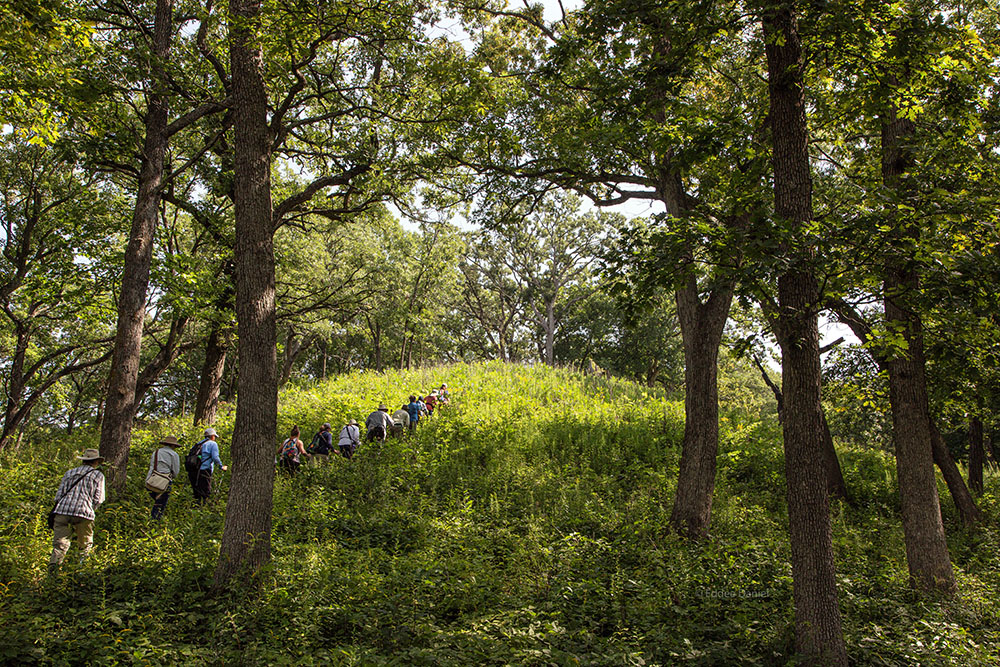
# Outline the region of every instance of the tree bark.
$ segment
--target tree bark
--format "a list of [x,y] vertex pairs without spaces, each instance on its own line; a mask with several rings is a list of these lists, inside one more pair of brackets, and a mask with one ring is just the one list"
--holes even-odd
[[[822,438],[821,373],[817,311],[819,303],[818,282],[808,267],[811,251],[799,251],[790,255],[790,267],[778,280],[778,339],[782,353],[782,391],[785,403],[783,429],[795,615],[796,650],[812,665],[847,665],[837,593]],[[762,17],[768,75],[773,154],[775,219],[801,229],[812,220],[812,192],[803,83],[803,60],[794,3],[765,5]]]
[[838,498],[849,503],[850,499],[828,423],[824,411],[821,411],[822,425],[823,452],[827,478],[827,490],[831,497]]
[[716,287],[704,304],[700,301],[696,279],[692,276],[684,287],[677,290],[676,299],[685,356],[685,428],[676,494],[670,521],[675,530],[690,538],[703,538],[708,533],[716,472],[716,460],[718,448],[718,392],[717,373],[718,353],[733,294],[733,286],[731,282]]
[[110,486],[116,494],[124,491],[136,400],[136,387],[139,371],[142,338],[154,236],[157,220],[168,138],[167,132],[169,101],[163,64],[168,60],[173,29],[172,18],[173,0],[157,0],[154,20],[152,78],[147,96],[148,106],[145,122],[145,135],[136,201],[128,245],[126,250],[119,297],[116,333],[101,433],[100,452],[106,458]]
[[273,441],[277,433],[277,368],[275,294],[275,269],[270,181],[271,135],[267,123],[267,99],[263,75],[263,53],[259,44],[260,0],[231,0],[229,13],[230,53],[232,78],[235,150],[234,196],[236,225],[235,279],[239,346],[238,403],[232,446],[232,476],[215,582],[217,586],[226,586],[235,577],[253,577],[270,558],[274,471]]
[[23,321],[17,318],[14,322],[15,348],[11,361],[11,365],[6,384],[7,401],[4,416],[3,426],[0,430],[0,452],[5,448],[21,421],[20,415],[24,413],[20,408],[25,386],[24,369],[25,358],[31,337],[30,327]]
[[543,323],[545,336],[544,345],[544,357],[546,365],[550,366],[554,366],[554,341],[556,325],[555,310],[555,301],[554,299],[546,301],[546,309],[545,318]]
[[981,495],[983,491],[983,475],[984,461],[983,426],[981,420],[974,415],[969,422],[968,436],[969,448],[969,462],[968,466],[969,488],[973,494]]
[[933,421],[930,421],[931,441],[935,463],[941,471],[960,516],[964,526],[971,526],[983,522],[983,513],[978,507],[966,483],[939,430]]
[[[887,330],[902,333],[907,349],[889,355],[886,361],[893,424],[903,529],[911,584],[920,590],[955,594],[955,584],[942,520],[934,470],[930,416],[927,396],[922,322],[918,313],[913,310],[910,300],[919,292],[919,274],[914,260],[904,251],[886,257],[883,280],[884,308]],[[902,193],[901,179],[911,164],[911,154],[905,144],[915,131],[913,121],[899,117],[893,112],[882,122],[882,175],[885,186]],[[914,222],[900,220],[892,208],[887,214],[893,222],[897,241],[905,247],[917,241],[919,235]]]
[[217,323],[213,326],[206,344],[205,359],[201,375],[199,390],[194,413],[194,425],[200,424],[209,425],[214,424],[217,417],[219,399],[229,345],[229,330],[223,330],[221,325]]

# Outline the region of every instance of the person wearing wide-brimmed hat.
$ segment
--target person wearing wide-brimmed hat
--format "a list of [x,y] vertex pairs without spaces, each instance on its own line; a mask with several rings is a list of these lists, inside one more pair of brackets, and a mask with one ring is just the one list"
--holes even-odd
[[388,407],[382,402],[377,410],[369,415],[366,420],[366,428],[367,430],[366,441],[370,442],[374,440],[384,444],[387,435],[393,426],[393,421],[388,412]]
[[159,446],[151,455],[147,477],[147,481],[155,474],[159,476],[165,476],[169,481],[166,489],[161,492],[152,491],[152,487],[148,487],[153,503],[151,511],[151,518],[155,520],[161,519],[165,510],[169,497],[173,481],[180,472],[180,458],[176,450],[180,443],[175,436],[167,436],[160,441]]
[[77,458],[81,460],[81,465],[66,472],[62,479],[55,496],[55,504],[53,508],[53,549],[49,564],[49,572],[56,572],[68,552],[74,533],[81,553],[81,560],[85,559],[93,545],[93,527],[96,509],[105,499],[105,477],[97,468],[104,460],[97,449],[90,448],[85,450]]

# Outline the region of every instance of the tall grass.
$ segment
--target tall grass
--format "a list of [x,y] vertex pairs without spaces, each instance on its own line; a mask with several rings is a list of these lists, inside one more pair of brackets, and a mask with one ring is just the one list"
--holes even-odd
[[[277,478],[274,494],[273,562],[267,571],[241,589],[220,595],[209,588],[222,527],[226,476],[209,508],[195,507],[186,484],[175,490],[162,525],[148,520],[149,499],[140,487],[150,450],[162,435],[179,434],[192,444],[199,434],[182,418],[158,422],[136,433],[128,492],[99,512],[95,554],[83,565],[68,561],[60,578],[43,576],[50,536],[43,523],[56,483],[86,440],[37,442],[3,463],[0,493],[0,661],[49,664],[494,664],[784,664],[792,662],[791,595],[779,430],[772,417],[755,410],[725,409],[711,540],[692,544],[680,540],[667,529],[683,432],[683,405],[657,391],[620,381],[545,368],[482,364],[424,369],[413,373],[358,373],[282,392],[277,442],[294,423],[308,436],[325,421],[361,420],[383,400],[393,409],[411,395],[448,382],[454,404],[421,427],[415,437],[362,448],[355,458]],[[834,521],[842,608],[852,658],[860,664],[997,664],[1000,639],[998,532],[993,526],[963,533],[949,514],[949,529],[963,596],[947,604],[916,598],[907,589],[892,462],[879,452],[841,452],[856,507],[834,506]],[[224,414],[218,427],[225,462],[232,435],[232,414]],[[998,484],[991,477],[983,505],[996,518]]]

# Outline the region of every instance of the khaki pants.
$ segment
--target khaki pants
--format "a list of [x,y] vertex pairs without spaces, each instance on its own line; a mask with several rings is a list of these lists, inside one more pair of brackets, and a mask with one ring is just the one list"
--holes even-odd
[[81,561],[88,555],[93,543],[93,521],[79,517],[56,514],[54,518],[53,537],[53,549],[50,559],[50,564],[58,564],[62,562],[70,546],[72,535],[76,535],[78,546],[81,552]]

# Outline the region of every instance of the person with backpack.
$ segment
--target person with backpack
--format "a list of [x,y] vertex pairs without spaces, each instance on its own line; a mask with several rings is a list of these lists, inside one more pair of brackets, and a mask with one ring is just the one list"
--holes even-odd
[[347,459],[351,459],[356,449],[360,442],[360,431],[355,419],[351,419],[343,428],[339,433],[338,442],[338,446],[341,454]]
[[[160,441],[159,446],[152,454],[146,478],[146,487],[153,501],[151,512],[151,519],[161,520],[169,498],[172,482],[180,472],[180,458],[175,450],[179,445],[178,439],[173,436],[167,436]],[[165,488],[160,491],[156,490],[165,484]]]
[[229,467],[221,463],[217,441],[217,431],[209,426],[204,432],[204,439],[193,446],[185,460],[185,467],[188,472],[195,498],[200,504],[204,504],[211,495],[212,481],[215,465],[219,466],[222,471],[227,471]]
[[392,416],[393,425],[391,431],[396,438],[400,437],[405,433],[408,428],[410,420],[409,414],[406,408],[407,406],[403,405],[400,409],[394,412]]
[[437,390],[433,390],[430,394],[425,397],[424,402],[428,412],[428,416],[432,416],[437,402]]
[[87,448],[77,458],[81,460],[81,464],[65,473],[56,492],[54,506],[49,516],[49,526],[53,531],[53,548],[50,558],[48,568],[50,574],[56,574],[67,553],[74,535],[81,553],[81,563],[88,555],[93,545],[93,528],[96,515],[96,509],[105,499],[105,479],[103,474],[98,468],[104,460],[97,449]]
[[320,431],[314,436],[307,451],[312,457],[312,461],[325,463],[329,461],[330,455],[334,448],[332,432],[332,426],[328,423],[324,423]]
[[301,440],[299,439],[300,431],[297,425],[292,428],[289,438],[279,445],[278,451],[279,459],[279,466],[293,476],[301,466],[301,456],[309,456]]
[[405,406],[409,416],[409,422],[408,427],[411,433],[415,430],[421,414],[421,405],[414,394],[409,397],[409,403]]
[[388,408],[384,403],[379,405],[378,409],[367,417],[366,422],[367,435],[366,436],[366,441],[370,442],[374,440],[384,444],[387,435],[393,426],[393,420],[388,414]]

